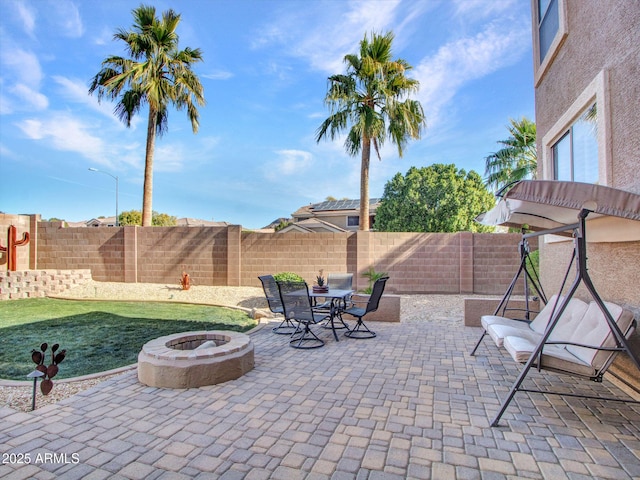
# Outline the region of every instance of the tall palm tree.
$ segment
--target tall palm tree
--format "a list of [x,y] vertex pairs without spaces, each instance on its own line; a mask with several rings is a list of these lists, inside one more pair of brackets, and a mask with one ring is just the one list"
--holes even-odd
[[180,15],[171,10],[164,11],[161,19],[157,18],[155,7],[142,5],[132,11],[134,22],[132,30],[117,29],[113,39],[125,42],[130,59],[119,56],[109,56],[102,63],[102,68],[95,76],[90,85],[89,93],[97,92],[99,100],[105,97],[117,101],[114,113],[130,128],[132,117],[148,104],[148,116],[145,163],[142,218],[142,226],[152,225],[153,160],[156,136],[161,137],[168,129],[168,108],[170,104],[179,110],[186,109],[194,134],[199,128],[197,105],[205,105],[203,89],[198,77],[191,69],[192,64],[202,61],[201,50],[188,48],[179,51],[176,29],[180,21]]
[[405,77],[405,72],[413,68],[403,59],[392,60],[392,43],[394,36],[391,31],[383,35],[372,33],[370,40],[366,35],[360,43],[360,53],[345,55],[344,62],[348,65],[346,74],[331,75],[328,79],[329,85],[325,100],[330,109],[330,115],[317,130],[316,142],[327,136],[332,140],[350,127],[345,142],[345,149],[350,156],[361,154],[360,213],[359,226],[360,230],[369,230],[369,168],[372,144],[379,159],[380,148],[388,137],[397,147],[400,158],[409,138],[420,139],[421,130],[426,124],[422,107],[419,101],[404,98],[418,90],[419,81]]
[[515,182],[525,179],[535,179],[537,175],[536,130],[536,124],[524,116],[521,120],[509,119],[511,124],[508,128],[510,135],[509,139],[498,141],[504,147],[485,158],[486,165],[485,170],[485,185],[497,191]]

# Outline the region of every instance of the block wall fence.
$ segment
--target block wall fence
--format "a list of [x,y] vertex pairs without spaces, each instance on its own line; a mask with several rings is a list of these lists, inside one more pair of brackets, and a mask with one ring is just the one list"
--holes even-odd
[[[31,231],[31,240],[28,246],[19,247],[18,270],[90,270],[92,278],[97,281],[177,284],[183,271],[188,272],[194,285],[229,286],[260,286],[259,275],[288,271],[298,273],[311,285],[321,268],[325,274],[350,272],[354,274],[357,289],[368,287],[368,281],[363,275],[369,268],[389,273],[388,291],[398,293],[453,293],[502,294],[517,269],[519,262],[518,246],[520,234],[424,233],[352,232],[346,233],[261,233],[245,231],[238,225],[223,227],[65,227],[63,222],[40,222],[37,215],[0,215],[0,232],[6,232],[10,223],[18,226],[18,236],[24,231]],[[3,251],[0,255],[0,271],[6,268],[6,255]]]

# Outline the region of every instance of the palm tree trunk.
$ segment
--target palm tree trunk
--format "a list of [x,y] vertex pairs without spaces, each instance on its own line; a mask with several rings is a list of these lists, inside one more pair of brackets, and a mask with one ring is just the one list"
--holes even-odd
[[359,229],[363,231],[369,231],[369,168],[371,148],[371,142],[370,138],[363,134],[362,144],[361,161],[361,168],[360,203],[360,208]]
[[146,147],[145,164],[143,195],[142,220],[142,226],[152,226],[152,220],[153,170],[153,159],[155,143],[157,114],[151,106],[149,110],[148,125]]

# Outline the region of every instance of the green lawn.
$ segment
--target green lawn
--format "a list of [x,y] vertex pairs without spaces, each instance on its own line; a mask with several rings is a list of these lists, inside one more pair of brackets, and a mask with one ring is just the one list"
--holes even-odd
[[[60,350],[67,349],[67,354],[55,379],[72,377],[99,372],[135,363],[139,352],[144,343],[157,337],[185,331],[208,330],[220,330],[247,331],[255,326],[257,322],[241,311],[227,308],[187,304],[154,302],[78,301],[43,298],[0,301],[0,378],[22,380],[37,366],[31,361],[31,351],[39,348],[43,342],[60,345]],[[46,366],[50,363],[50,347],[46,354]]]

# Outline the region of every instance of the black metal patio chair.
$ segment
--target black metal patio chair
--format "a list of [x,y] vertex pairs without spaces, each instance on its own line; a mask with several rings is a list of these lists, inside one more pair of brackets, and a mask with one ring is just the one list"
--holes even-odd
[[311,330],[311,326],[321,322],[326,319],[328,315],[324,313],[314,312],[312,308],[312,302],[309,296],[307,282],[300,282],[290,281],[288,282],[277,282],[284,311],[285,319],[297,322],[296,330],[292,333],[290,341],[290,346],[294,348],[307,349],[318,348],[323,346],[325,342],[321,339]]
[[[284,315],[284,311],[278,287],[275,278],[271,275],[258,276],[262,284],[263,288],[268,304],[270,311],[276,314]],[[282,334],[291,335],[296,329],[296,325],[285,317],[283,321],[278,326],[273,328],[272,331],[277,334]]]
[[[365,308],[353,306],[342,311],[342,315],[347,314],[357,318],[357,322],[354,328],[345,333],[346,337],[360,339],[374,338],[377,334],[370,330],[363,321],[363,318],[368,314],[377,310],[379,305],[379,302],[384,290],[386,282],[390,277],[383,277],[375,281],[372,292]],[[355,299],[353,303],[357,303]]]

